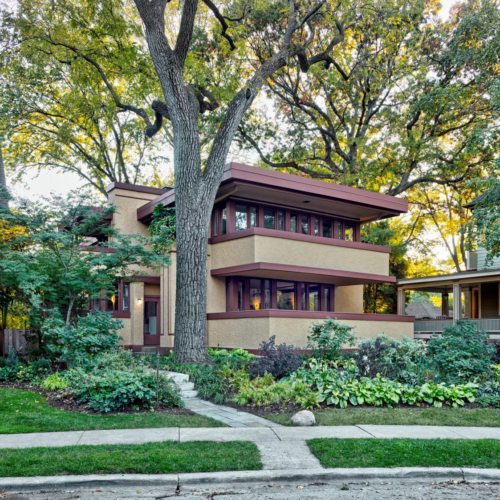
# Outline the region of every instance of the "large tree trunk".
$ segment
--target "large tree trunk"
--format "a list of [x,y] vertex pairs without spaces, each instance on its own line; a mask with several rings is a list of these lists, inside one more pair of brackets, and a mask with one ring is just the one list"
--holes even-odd
[[0,145],[0,208],[8,209],[9,203],[8,205],[7,188],[5,170],[4,166],[2,153],[1,144]]

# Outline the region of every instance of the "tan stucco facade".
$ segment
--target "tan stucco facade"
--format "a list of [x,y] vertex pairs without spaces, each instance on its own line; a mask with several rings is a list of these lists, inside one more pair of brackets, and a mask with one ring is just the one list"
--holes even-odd
[[224,268],[258,262],[275,263],[297,266],[383,275],[389,275],[389,254],[376,251],[338,246],[257,235],[226,241],[211,245],[212,269]]
[[[268,340],[271,336],[276,335],[276,342],[290,344],[298,347],[305,348],[307,344],[307,338],[311,325],[322,321],[303,318],[284,318],[270,317],[268,318],[245,318],[208,320],[208,329],[209,345],[231,348],[241,347],[247,349],[258,349],[260,342]],[[413,338],[413,323],[409,322],[387,321],[380,320],[374,321],[352,319],[354,320],[336,320],[341,324],[346,324],[355,328],[354,333],[359,339],[372,338],[382,333],[394,338],[401,338],[405,336]],[[330,316],[335,319],[335,312]]]

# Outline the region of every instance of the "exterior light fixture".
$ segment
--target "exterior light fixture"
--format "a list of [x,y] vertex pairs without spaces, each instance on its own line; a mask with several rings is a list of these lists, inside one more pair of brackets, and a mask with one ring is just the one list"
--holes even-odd
[[137,302],[140,306],[142,303],[142,298],[138,298],[137,301]]

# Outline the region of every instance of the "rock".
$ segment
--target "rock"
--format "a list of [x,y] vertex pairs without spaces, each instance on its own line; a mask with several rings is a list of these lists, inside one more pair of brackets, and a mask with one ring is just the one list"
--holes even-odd
[[295,414],[290,420],[293,425],[300,426],[311,426],[316,424],[314,423],[316,423],[314,414],[310,411],[306,410],[304,410]]

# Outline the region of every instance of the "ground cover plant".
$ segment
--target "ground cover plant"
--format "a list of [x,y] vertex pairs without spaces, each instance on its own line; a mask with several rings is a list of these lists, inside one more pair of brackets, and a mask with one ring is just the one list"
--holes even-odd
[[149,474],[205,472],[251,470],[258,470],[262,468],[258,449],[254,443],[237,441],[221,443],[205,442],[197,442],[177,443],[173,442],[151,443],[139,445],[115,445],[81,446],[54,448],[10,449],[2,450],[0,457],[0,468],[3,477],[17,477],[40,476],[126,473]]
[[[224,427],[224,424],[204,416],[191,414],[188,410],[180,408],[176,413],[156,412],[145,412],[141,413],[133,412],[123,413],[117,412],[105,414],[100,413],[86,413],[61,409],[48,404],[44,395],[27,390],[0,388],[0,434],[71,431],[76,430],[93,430],[147,428],[176,427]],[[66,407],[61,402],[61,407]]]
[[434,439],[430,440],[422,439],[315,439],[308,442],[310,449],[319,460],[324,468],[378,467],[463,467],[496,468],[500,467],[500,442],[496,440],[476,440]]

